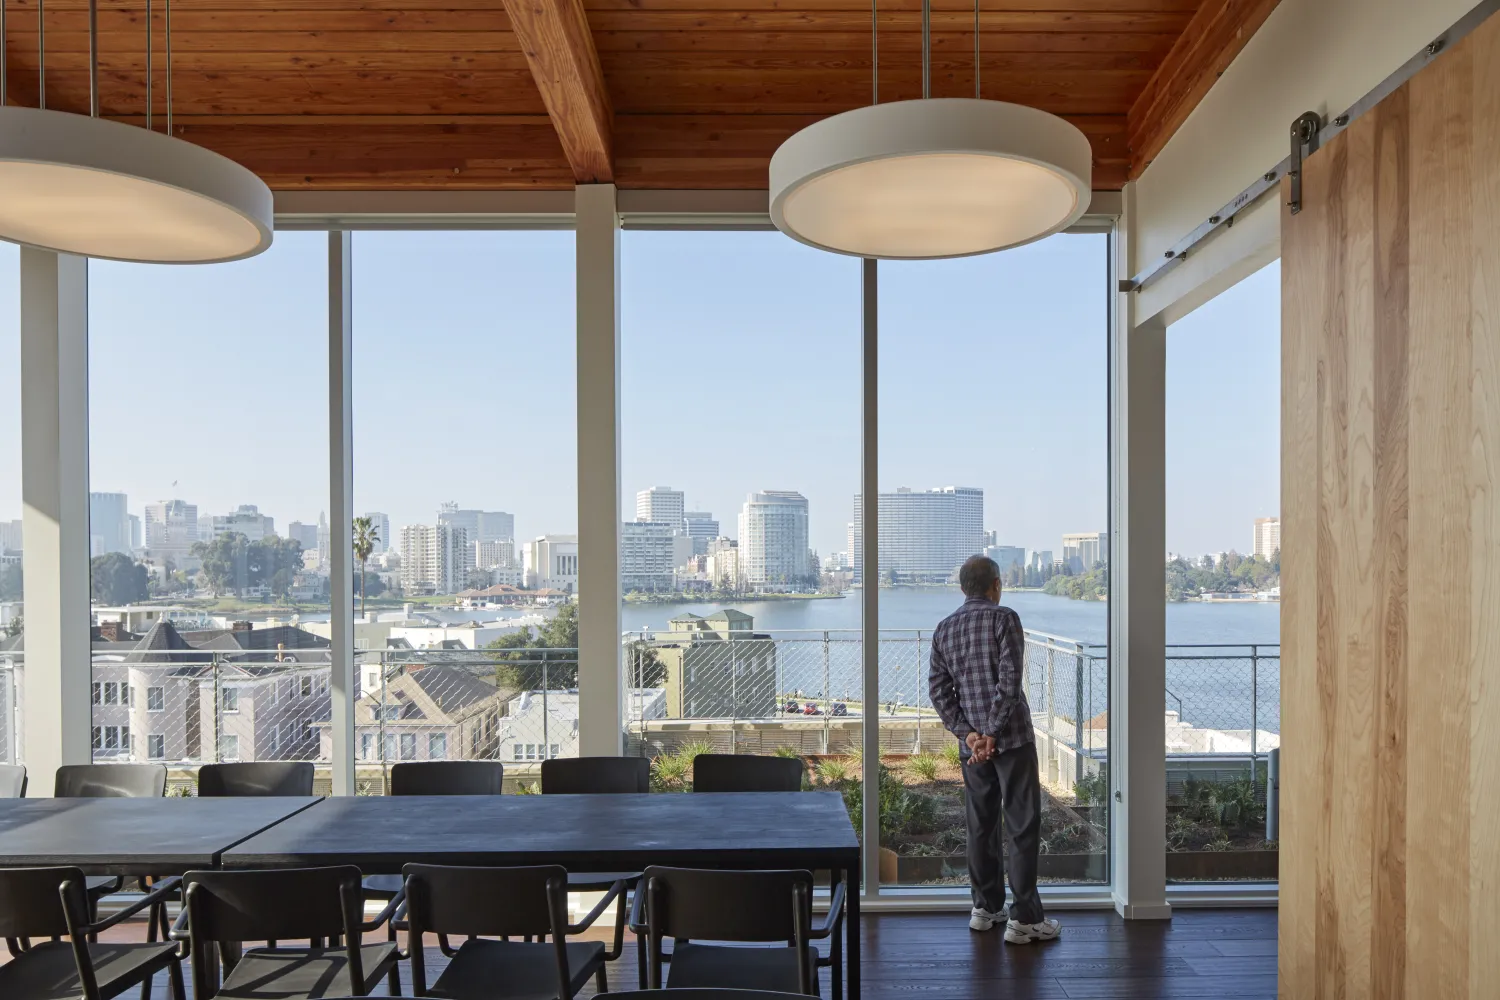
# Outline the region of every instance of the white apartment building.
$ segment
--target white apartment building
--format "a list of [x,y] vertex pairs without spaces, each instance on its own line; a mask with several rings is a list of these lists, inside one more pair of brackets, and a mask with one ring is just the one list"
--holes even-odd
[[[123,493],[101,492],[90,492],[90,556],[94,557],[113,552],[129,554],[132,550],[130,516],[127,509],[128,496]],[[0,549],[10,547],[0,538]],[[19,538],[14,548],[20,550]]]
[[363,516],[369,519],[376,533],[377,538],[371,555],[383,553],[390,549],[394,541],[391,535],[390,519],[387,514],[380,512],[366,512]]
[[1265,517],[1256,519],[1254,523],[1253,554],[1261,559],[1269,561],[1273,555],[1280,550],[1280,517]]
[[239,505],[233,513],[225,515],[213,515],[211,519],[212,534],[216,537],[223,534],[236,533],[243,535],[250,541],[258,541],[275,535],[274,521],[272,517],[260,514],[256,505]]
[[636,493],[636,521],[664,523],[679,533],[684,531],[685,504],[684,493],[666,486],[658,486]]
[[678,564],[676,556],[680,546],[676,543],[685,542],[690,550],[691,539],[677,533],[671,523],[651,521],[636,521],[622,523],[620,538],[620,570],[622,591],[664,592],[671,591],[674,585],[674,571]]
[[[880,574],[894,573],[902,580],[941,582],[948,580],[966,558],[985,550],[986,535],[983,525],[984,493],[980,488],[952,486],[919,491],[906,487],[878,495]],[[862,497],[854,497],[854,519],[849,525],[849,551],[854,565],[854,580],[862,581]]]
[[1099,564],[1108,562],[1108,537],[1106,532],[1067,533],[1062,536],[1062,562],[1073,573],[1087,572]]
[[477,540],[471,542],[474,548],[474,564],[476,568],[484,570],[519,570],[515,543],[510,537],[497,539]]
[[438,515],[438,524],[465,529],[470,542],[515,539],[514,515],[503,511],[485,511],[473,509],[460,509],[454,501],[441,504]]
[[768,490],[750,494],[739,516],[739,549],[740,571],[745,582],[751,587],[791,589],[804,582],[810,574],[809,527],[809,507],[807,499],[795,491]]
[[536,589],[549,589],[570,593],[576,592],[578,581],[578,540],[576,535],[542,535],[526,544],[526,585]]
[[149,557],[164,562],[169,560],[181,567],[188,557],[193,544],[199,540],[198,507],[177,499],[146,504],[144,510],[144,546]]
[[406,525],[401,528],[401,577],[403,590],[408,594],[430,594],[453,593],[466,587],[468,573],[473,567],[473,550],[468,541],[465,529],[441,525]]
[[745,585],[741,567],[737,540],[721,537],[709,541],[706,556],[705,573],[711,586],[718,589],[731,590],[739,590]]

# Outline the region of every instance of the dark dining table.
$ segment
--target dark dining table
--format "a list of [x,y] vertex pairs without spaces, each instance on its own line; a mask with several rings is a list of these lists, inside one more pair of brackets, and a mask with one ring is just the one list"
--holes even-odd
[[172,875],[191,870],[219,867],[222,855],[237,844],[323,801],[317,797],[197,798],[187,797],[143,798],[85,798],[0,799],[0,867],[77,866],[90,875]]
[[221,863],[224,868],[271,868],[341,864],[357,865],[366,874],[394,874],[410,862],[464,866],[558,864],[574,871],[637,871],[651,865],[736,869],[791,868],[830,872],[833,880],[848,882],[844,948],[849,998],[859,1000],[859,901],[860,847],[841,794],[831,792],[780,793],[346,797],[332,798],[283,820],[223,851]]

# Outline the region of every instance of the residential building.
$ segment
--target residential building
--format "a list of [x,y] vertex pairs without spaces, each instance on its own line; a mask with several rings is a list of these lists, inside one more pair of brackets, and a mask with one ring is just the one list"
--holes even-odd
[[691,543],[690,539],[679,534],[669,522],[639,521],[625,522],[621,525],[619,560],[622,591],[667,592],[674,589],[674,570],[678,564],[675,558],[675,542],[679,540]]
[[685,530],[684,522],[685,504],[683,492],[666,486],[658,486],[636,493],[636,520],[669,524],[674,531],[681,532]]
[[755,719],[772,718],[776,715],[777,673],[776,641],[766,635],[753,633],[753,617],[731,608],[706,617],[686,613],[670,620],[668,633],[657,633],[652,646],[663,668],[667,718],[722,718]]
[[[361,762],[389,762],[458,759],[497,759],[498,739],[509,693],[496,686],[493,673],[467,666],[433,663],[410,665],[367,690],[355,705],[356,761]],[[321,743],[331,753],[331,734],[324,729]]]
[[[534,762],[539,770],[539,761],[578,756],[579,695],[576,689],[562,690],[526,690],[510,699],[498,728],[496,756],[506,764],[507,773],[517,766]],[[666,718],[666,692],[661,688],[635,688],[625,692],[631,719],[646,721]]]
[[391,528],[389,516],[381,512],[366,512],[363,516],[369,519],[376,534],[375,544],[372,550],[372,555],[383,553],[390,549],[394,543],[391,533]]
[[143,525],[144,533],[144,547],[148,555],[163,564],[169,561],[183,569],[193,546],[199,540],[198,510],[197,505],[174,499],[145,505]]
[[474,549],[474,567],[484,570],[519,570],[520,566],[517,558],[516,547],[513,539],[506,537],[498,539],[478,540],[470,541]]
[[272,517],[260,514],[256,505],[239,505],[234,512],[226,515],[215,515],[211,517],[212,535],[217,536],[230,533],[237,533],[243,535],[250,541],[259,541],[267,537],[275,536],[274,521]]
[[570,594],[576,592],[578,581],[578,540],[576,535],[542,535],[527,544],[526,575],[526,585],[531,588],[561,591]]
[[1280,517],[1264,517],[1255,519],[1254,525],[1253,554],[1261,559],[1269,561],[1280,549]]
[[[965,559],[984,550],[986,538],[983,528],[984,490],[970,487],[945,487],[920,491],[904,487],[879,495],[879,574],[910,582],[944,582],[950,579]],[[849,527],[849,550],[853,560],[855,580],[861,582],[863,571],[862,538],[862,497],[854,497],[854,518]]]
[[[128,498],[125,493],[105,492],[90,492],[90,555],[97,556],[115,552],[129,554],[132,550],[130,516],[127,509]],[[0,540],[0,548],[8,547]]]
[[791,590],[808,585],[811,574],[808,543],[809,506],[807,499],[795,491],[768,490],[750,494],[739,516],[739,542],[740,572],[748,585],[758,589]]
[[992,544],[985,548],[984,554],[995,561],[999,567],[1001,572],[1005,573],[1014,567],[1024,569],[1026,564],[1026,549],[1023,547]]
[[457,503],[452,501],[441,504],[438,515],[438,524],[465,529],[469,541],[495,541],[515,538],[514,515],[506,512],[458,508]]
[[709,541],[706,556],[705,572],[712,589],[731,591],[738,591],[744,587],[744,579],[740,562],[740,551],[737,540],[721,537]]
[[409,595],[453,593],[468,587],[468,571],[473,568],[473,551],[464,528],[441,525],[406,525],[401,528],[401,577],[403,591]]
[[1097,565],[1108,563],[1108,537],[1107,532],[1096,532],[1070,533],[1062,535],[1062,562],[1071,573],[1082,573],[1093,569]]
[[715,538],[719,537],[720,527],[718,520],[714,518],[710,512],[702,511],[685,511],[683,517],[685,534],[693,540],[693,555],[706,555],[708,542]]

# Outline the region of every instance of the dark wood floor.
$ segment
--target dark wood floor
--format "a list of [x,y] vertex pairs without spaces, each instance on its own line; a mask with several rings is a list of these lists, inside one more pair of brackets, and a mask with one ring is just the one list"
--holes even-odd
[[[1179,910],[1169,923],[1127,923],[1108,911],[1060,912],[1065,929],[1059,941],[1018,947],[1004,944],[999,929],[981,935],[968,930],[966,914],[869,915],[864,918],[863,997],[867,1000],[1081,1000],[1085,998],[1169,998],[1176,1000],[1220,1000],[1227,997],[1272,1000],[1276,995],[1276,910]],[[627,954],[610,971],[611,987],[619,990],[635,988],[635,956],[627,934]],[[443,963],[440,952],[429,951],[429,976],[435,976]],[[154,1000],[169,998],[164,977],[153,994]],[[822,996],[831,995],[825,969]],[[140,939],[127,929],[121,938]]]

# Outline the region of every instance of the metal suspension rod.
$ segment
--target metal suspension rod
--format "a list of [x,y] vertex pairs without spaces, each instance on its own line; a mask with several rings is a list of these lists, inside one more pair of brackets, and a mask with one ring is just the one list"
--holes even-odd
[[980,0],[975,0],[974,11],[974,99],[981,99],[980,35]]
[[45,0],[38,0],[37,6],[38,14],[38,53],[39,75],[39,88],[38,107],[44,110],[46,106],[45,83],[45,27],[44,8]]
[[97,0],[89,0],[88,12],[89,16],[89,67],[90,113],[91,117],[98,117],[99,112],[98,65],[98,37]]
[[147,130],[153,130],[153,31],[152,8],[151,0],[145,0],[146,18],[146,77],[145,86],[146,104],[145,117]]
[[173,88],[172,65],[171,10],[171,0],[164,0],[165,24],[166,94],[166,117],[167,131],[169,135],[173,134]]
[[[878,0],[872,0],[872,104],[879,104],[878,60]],[[1,5],[5,0],[0,0]]]
[[0,0],[0,108],[7,104],[7,62],[6,53],[8,36],[6,22],[7,0]]
[[931,58],[930,45],[931,25],[930,12],[931,14],[930,0],[922,0],[922,96],[924,100],[930,98],[930,80]]

